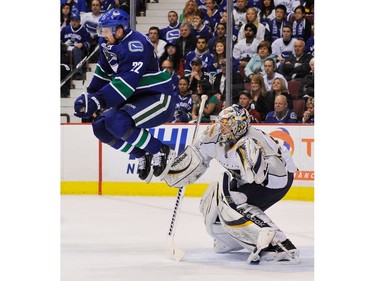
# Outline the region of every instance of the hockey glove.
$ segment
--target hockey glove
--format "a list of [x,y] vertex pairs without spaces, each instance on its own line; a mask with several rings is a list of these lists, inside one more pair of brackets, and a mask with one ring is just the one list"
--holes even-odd
[[102,108],[101,104],[98,98],[95,94],[88,94],[88,99],[87,97],[88,103],[87,108],[87,112],[84,111],[86,111],[86,107],[84,94],[83,94],[77,98],[74,104],[74,111],[75,109],[74,115],[80,118],[88,118],[92,117],[94,113],[95,113]]

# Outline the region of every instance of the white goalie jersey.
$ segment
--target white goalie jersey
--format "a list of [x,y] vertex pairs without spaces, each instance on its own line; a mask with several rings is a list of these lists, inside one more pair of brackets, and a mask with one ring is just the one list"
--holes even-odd
[[[173,165],[170,171],[166,177],[166,181],[168,185],[177,187],[195,182],[206,170],[209,166],[210,161],[214,158],[237,179],[239,185],[250,183],[262,184],[269,188],[281,188],[286,185],[288,178],[288,172],[295,172],[297,168],[288,150],[274,139],[260,130],[250,126],[247,133],[236,143],[231,147],[226,147],[226,144],[219,141],[219,137],[220,133],[215,123],[208,127],[200,138],[187,151],[193,151],[194,155],[189,158],[189,164],[182,160],[189,157],[177,157],[176,160],[180,166],[177,170],[184,173],[175,173]],[[189,172],[185,173],[184,166],[189,166]]]

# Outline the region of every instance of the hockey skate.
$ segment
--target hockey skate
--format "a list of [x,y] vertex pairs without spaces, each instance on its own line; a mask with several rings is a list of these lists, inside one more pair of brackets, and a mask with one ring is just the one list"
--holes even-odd
[[140,179],[146,181],[144,182],[148,183],[151,181],[153,174],[152,158],[153,158],[152,155],[147,152],[146,153],[146,154],[140,158],[138,158],[139,163],[138,166],[138,175]]
[[299,251],[289,239],[284,240],[286,241],[280,242],[279,242],[274,246],[270,244],[267,248],[263,249],[260,253],[260,259],[261,261],[277,263],[284,264],[295,264],[299,263]]
[[153,156],[153,175],[157,177],[162,181],[169,170],[176,156],[176,152],[173,150],[168,146],[163,144],[159,152]]

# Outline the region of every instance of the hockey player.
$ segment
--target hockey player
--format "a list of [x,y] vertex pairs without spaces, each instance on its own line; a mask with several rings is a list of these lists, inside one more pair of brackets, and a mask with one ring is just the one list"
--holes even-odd
[[221,111],[215,123],[209,126],[201,137],[192,145],[187,147],[185,151],[175,159],[165,179],[168,185],[178,187],[195,182],[208,168],[210,161],[214,158],[227,170],[220,181],[211,183],[204,194],[200,204],[200,210],[203,215],[207,232],[214,238],[214,248],[217,253],[224,253],[245,248],[251,252],[248,259],[248,263],[257,263],[261,261],[280,263],[299,263],[299,252],[286,236],[286,234],[263,212],[283,198],[292,185],[294,174],[297,168],[288,150],[274,139],[262,131],[251,126],[248,111],[238,105],[233,105]]
[[82,118],[96,117],[92,125],[95,136],[101,141],[122,152],[129,153],[139,160],[138,172],[139,178],[149,183],[153,175],[162,179],[165,175],[176,154],[171,148],[152,136],[147,129],[158,126],[167,122],[172,118],[176,104],[170,74],[165,71],[160,71],[157,58],[152,44],[146,36],[130,29],[130,16],[122,9],[112,9],[100,17],[98,28],[100,51],[100,57],[96,67],[95,74],[88,88],[87,105],[84,94],[78,97],[74,104],[75,116]]

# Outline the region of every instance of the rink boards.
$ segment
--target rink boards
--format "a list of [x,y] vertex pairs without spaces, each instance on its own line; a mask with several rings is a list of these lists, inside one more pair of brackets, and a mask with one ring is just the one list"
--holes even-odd
[[[168,187],[164,182],[154,179],[148,184],[140,181],[137,175],[137,160],[98,141],[93,134],[91,124],[61,124],[61,194],[84,194],[117,195],[164,196],[176,196],[177,189]],[[314,201],[314,126],[308,125],[294,125],[278,124],[276,125],[254,125],[258,128],[270,134],[288,148],[300,170],[295,173],[295,178],[292,188],[284,199],[293,200]],[[191,142],[194,131],[194,125],[188,124],[167,124],[159,127],[150,129],[151,133],[160,140],[174,148],[179,154]],[[218,180],[223,169],[214,159],[209,169],[196,183],[187,187],[186,196],[197,197],[201,196],[209,183]],[[199,131],[202,132],[208,125],[202,124]]]

